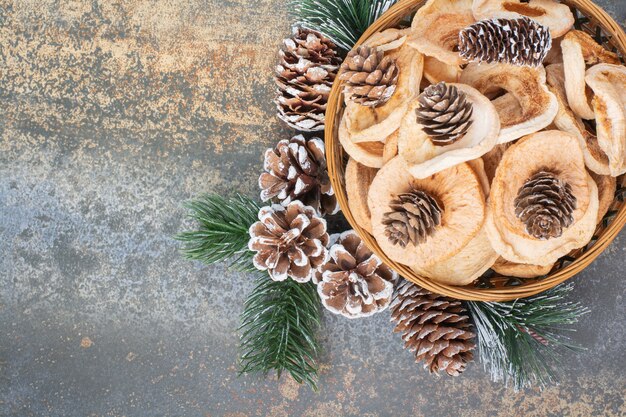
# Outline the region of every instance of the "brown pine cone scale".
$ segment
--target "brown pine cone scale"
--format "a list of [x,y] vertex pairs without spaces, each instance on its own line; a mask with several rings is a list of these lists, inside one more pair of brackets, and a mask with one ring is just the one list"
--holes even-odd
[[545,240],[562,236],[564,228],[569,227],[573,222],[573,213],[576,208],[577,202],[570,185],[565,181],[560,179],[552,172],[541,170],[528,179],[520,189],[515,200],[515,214],[524,223],[527,233],[538,239]]

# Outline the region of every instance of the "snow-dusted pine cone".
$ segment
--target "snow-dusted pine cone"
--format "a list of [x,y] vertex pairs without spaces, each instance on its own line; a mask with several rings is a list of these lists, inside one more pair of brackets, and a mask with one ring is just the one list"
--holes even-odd
[[528,233],[538,239],[544,240],[561,236],[564,229],[573,223],[573,213],[576,208],[577,202],[570,185],[550,172],[540,171],[527,180],[520,189],[515,201],[515,212],[518,218],[523,222]]
[[352,100],[361,105],[375,107],[383,104],[390,99],[396,88],[399,73],[399,69],[396,64],[394,59],[386,56],[384,52],[367,46],[360,46],[349,52],[341,67],[345,71],[341,74],[340,78],[345,81],[345,94]]
[[390,268],[383,264],[379,258],[370,251],[362,240],[352,229],[339,235],[332,235],[329,260],[319,269],[316,275],[318,282],[318,292],[324,306],[332,312],[350,318],[370,316],[387,308],[390,302],[393,290],[393,284],[397,278],[397,274]]
[[403,280],[396,288],[391,306],[392,320],[396,325],[394,332],[402,333],[402,338],[405,343],[405,349],[415,353],[416,362],[424,361],[424,367],[431,372],[445,372],[451,376],[457,376],[465,370],[467,363],[473,359],[473,354],[475,334],[467,312],[461,301],[432,293],[408,281]]
[[293,36],[284,40],[282,48],[279,53],[279,62],[275,70],[275,80],[278,87],[278,95],[275,100],[278,111],[278,117],[290,126],[300,131],[310,132],[323,130],[327,100],[341,60],[337,53],[337,46],[331,41],[318,32],[302,28],[294,28]]
[[251,251],[257,252],[253,259],[254,266],[260,270],[267,270],[271,278],[276,281],[282,281],[290,277],[298,282],[306,282],[313,278],[317,269],[327,261],[329,237],[325,220],[319,217],[312,207],[306,206],[299,201],[294,201],[285,206],[277,204],[261,208],[258,216],[259,220],[250,227],[250,240],[248,246]]
[[551,47],[552,40],[549,28],[527,17],[515,19],[502,19],[482,20],[466,28],[459,33],[459,53],[465,60],[491,63],[496,62],[507,63],[515,65],[537,67],[541,65]]
[[302,135],[298,135],[288,140],[281,140],[274,149],[268,149],[265,154],[264,167],[265,171],[259,178],[259,186],[261,190],[261,199],[265,201],[275,199],[286,205],[295,200],[300,200],[306,205],[312,206],[323,216],[327,214],[335,214],[339,209],[328,175],[323,141],[318,138],[305,139]]
[[382,222],[385,226],[385,234],[389,239],[391,243],[405,247],[409,242],[416,245],[425,241],[429,236],[433,234],[436,228],[441,222],[442,210],[436,200],[429,194],[423,191],[417,190],[411,192],[400,194],[389,204],[392,211],[384,213]]

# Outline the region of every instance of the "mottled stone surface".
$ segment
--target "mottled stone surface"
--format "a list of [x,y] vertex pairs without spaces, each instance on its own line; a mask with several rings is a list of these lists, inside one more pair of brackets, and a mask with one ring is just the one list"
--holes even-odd
[[[321,390],[317,394],[290,381],[236,376],[237,324],[244,297],[252,285],[249,278],[218,268],[182,261],[172,235],[188,226],[180,202],[202,192],[238,190],[255,195],[262,150],[290,133],[273,118],[271,70],[276,46],[289,31],[286,2],[275,0],[107,0],[0,0],[0,415],[5,416],[360,416],[483,416],[534,415],[617,416],[626,414],[624,271],[626,267],[626,233],[622,233],[601,258],[576,279],[576,297],[593,310],[577,327],[575,339],[590,348],[585,354],[565,354],[562,383],[542,393],[532,390],[517,394],[491,382],[476,363],[459,379],[429,377],[402,349],[399,337],[391,333],[388,313],[355,322],[324,314]],[[626,17],[626,4],[621,0],[599,0],[622,25]]]

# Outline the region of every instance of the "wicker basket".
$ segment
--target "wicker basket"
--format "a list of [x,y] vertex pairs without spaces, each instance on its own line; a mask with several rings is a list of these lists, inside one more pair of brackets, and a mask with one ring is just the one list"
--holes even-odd
[[[419,276],[408,267],[390,260],[369,233],[357,224],[349,208],[344,180],[344,173],[347,157],[338,140],[338,128],[344,108],[342,93],[342,82],[337,80],[332,89],[327,106],[325,131],[326,143],[326,150],[329,174],[340,205],[347,220],[366,243],[381,259],[405,278],[433,292],[464,300],[495,301],[505,301],[533,295],[549,289],[575,275],[589,265],[610,243],[618,234],[626,222],[626,212],[624,178],[618,178],[618,189],[613,204],[604,220],[598,225],[595,235],[588,245],[571,253],[557,262],[554,268],[547,276],[530,279],[524,279],[502,276],[490,270],[472,284],[465,286],[453,286],[440,283]],[[618,53],[623,58],[626,54],[626,36],[621,28],[607,13],[590,1],[586,0],[562,0],[563,3],[571,7],[576,18],[576,28],[587,32],[607,48]],[[376,32],[389,28],[397,27],[405,19],[410,16],[424,4],[426,0],[401,0],[372,25],[359,40],[359,44]]]

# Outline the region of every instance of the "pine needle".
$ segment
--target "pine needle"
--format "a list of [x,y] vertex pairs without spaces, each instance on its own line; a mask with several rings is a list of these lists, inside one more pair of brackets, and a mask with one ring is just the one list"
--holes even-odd
[[310,282],[302,284],[289,279],[284,281],[273,281],[265,274],[260,276],[255,287],[246,300],[240,326],[241,336],[240,374],[257,373],[266,374],[274,369],[278,378],[285,371],[298,383],[306,383],[316,391],[317,369],[316,355],[319,349],[316,333],[320,325],[320,317],[319,300],[315,285]]
[[560,348],[576,350],[583,349],[573,343],[563,332],[574,332],[568,326],[577,322],[582,315],[587,313],[588,309],[575,302],[564,300],[573,288],[573,284],[564,284],[535,296],[506,303],[466,302],[476,327],[479,357],[494,382],[503,381],[507,386],[512,385],[515,391],[532,386],[544,387],[557,381],[557,377],[554,366],[560,362]]
[[293,13],[293,17],[298,25],[320,32],[329,38],[341,48],[347,51],[351,50],[356,42],[369,26],[394,4],[398,0],[296,0],[291,3]]
[[227,198],[211,193],[185,203],[184,205],[190,212],[189,216],[198,223],[198,230],[183,232],[177,235],[176,239],[185,244],[181,250],[187,259],[200,261],[206,264],[212,264],[227,261],[234,269],[247,272],[256,271],[251,261],[254,253],[248,250],[249,228],[257,219],[259,207],[255,202],[247,197],[240,195],[231,198]]

